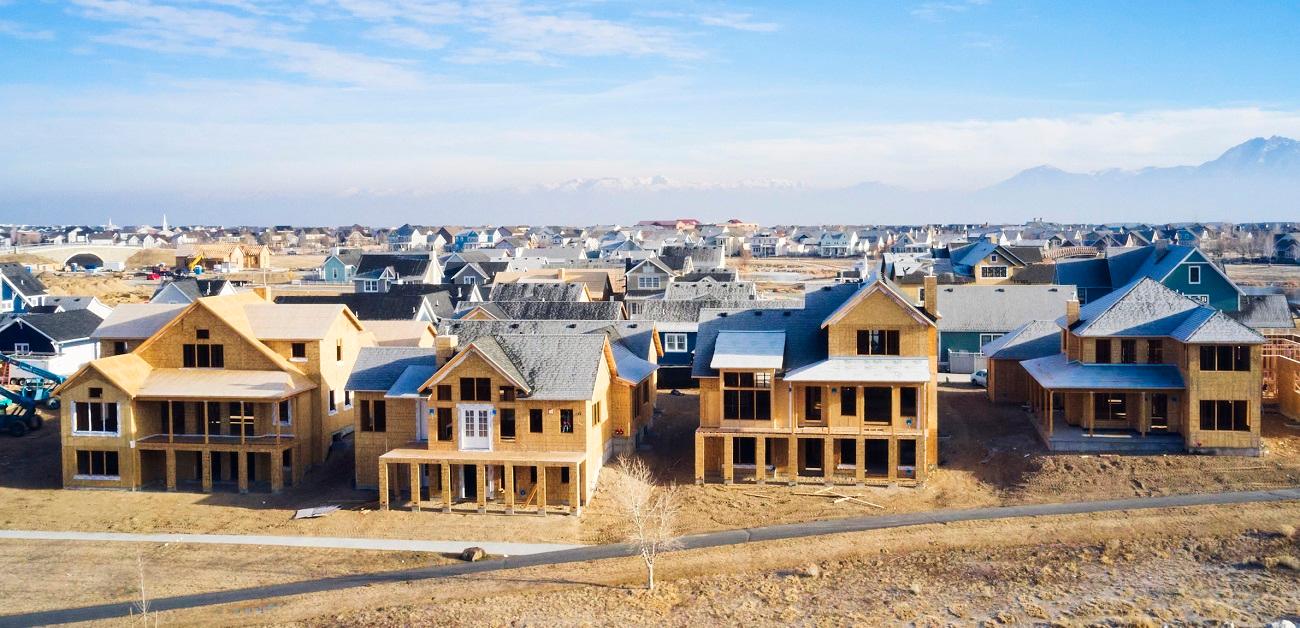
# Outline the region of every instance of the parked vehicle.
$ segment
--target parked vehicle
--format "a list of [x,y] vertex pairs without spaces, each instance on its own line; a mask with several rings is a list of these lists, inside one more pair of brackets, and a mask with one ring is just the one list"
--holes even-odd
[[987,370],[983,369],[974,372],[971,376],[971,384],[980,387],[987,387]]

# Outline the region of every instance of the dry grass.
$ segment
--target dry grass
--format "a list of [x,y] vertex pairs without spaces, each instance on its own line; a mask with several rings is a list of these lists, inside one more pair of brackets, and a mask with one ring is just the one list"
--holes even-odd
[[129,280],[119,273],[79,273],[45,272],[38,275],[38,279],[43,283],[51,294],[81,296],[95,296],[108,305],[114,306],[125,303],[141,303],[149,300],[157,286],[157,282],[137,282]]

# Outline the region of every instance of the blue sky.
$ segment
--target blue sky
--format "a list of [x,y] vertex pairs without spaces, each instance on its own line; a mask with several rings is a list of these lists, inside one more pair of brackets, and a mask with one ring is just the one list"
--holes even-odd
[[17,221],[32,210],[92,218],[113,210],[124,221],[160,210],[210,212],[223,207],[257,207],[284,220],[314,205],[337,211],[446,204],[449,193],[471,211],[477,191],[565,188],[597,180],[619,189],[657,184],[689,188],[841,187],[869,181],[916,190],[976,190],[1043,162],[1077,171],[1199,163],[1254,135],[1300,135],[1300,83],[1292,80],[1300,50],[1300,3],[923,1],[917,2],[419,2],[411,0],[313,0],[301,2],[242,0],[0,0],[0,143],[0,220]]

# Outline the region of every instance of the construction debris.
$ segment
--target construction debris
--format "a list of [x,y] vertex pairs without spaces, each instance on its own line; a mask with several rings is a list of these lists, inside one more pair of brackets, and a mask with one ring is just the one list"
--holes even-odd
[[293,520],[302,519],[323,517],[341,509],[339,505],[328,505],[310,508],[298,509],[295,513]]

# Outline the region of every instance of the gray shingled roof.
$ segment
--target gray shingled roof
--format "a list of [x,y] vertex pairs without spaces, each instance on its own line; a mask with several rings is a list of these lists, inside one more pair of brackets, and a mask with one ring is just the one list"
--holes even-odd
[[[86,309],[52,313],[35,313],[15,315],[11,324],[21,324],[32,328],[59,343],[77,340],[89,339],[94,331],[102,322],[98,315]],[[9,323],[3,326],[8,327]]]
[[647,300],[640,303],[638,312],[628,317],[634,320],[652,320],[658,322],[698,322],[701,310],[707,309],[798,309],[803,307],[803,301],[794,299],[782,300],[767,299],[757,300],[729,301],[708,299],[697,299],[693,300]]
[[496,361],[504,357],[509,363],[502,367],[516,369],[512,376],[520,376],[529,385],[528,398],[534,400],[587,400],[594,390],[600,362],[604,355],[605,337],[598,335],[504,335],[478,339],[473,343]]
[[505,320],[585,320],[614,321],[623,319],[623,304],[614,300],[590,300],[590,302],[567,302],[567,300],[545,300],[500,300],[500,302],[490,302],[467,304],[463,308],[471,309],[475,306],[481,306],[493,315]]
[[754,283],[745,281],[729,282],[702,281],[695,282],[674,281],[668,285],[663,298],[669,300],[711,299],[733,301],[756,298],[757,291]]
[[[1080,319],[1072,328],[1077,335],[1088,337],[1134,336],[1167,336],[1183,342],[1210,343],[1222,342],[1245,343],[1263,343],[1263,336],[1212,307],[1200,304],[1145,276],[1083,307],[1080,312]],[[1056,322],[1063,326],[1065,322],[1063,317]]]
[[612,342],[620,342],[636,355],[649,357],[653,341],[653,323],[644,321],[537,320],[498,320],[494,321],[448,320],[441,323],[438,329],[439,335],[455,335],[459,344],[463,346],[481,337],[509,335],[580,335],[603,334],[610,336]]
[[1256,329],[1294,328],[1295,324],[1293,320],[1289,305],[1285,294],[1249,294],[1242,297],[1240,311],[1228,314],[1239,322]]
[[1072,286],[1042,285],[961,285],[940,287],[937,293],[937,303],[940,316],[937,325],[941,332],[1002,332],[1012,330],[1030,320],[1045,319],[1052,320],[1064,313],[1066,302],[1076,298],[1076,288]]
[[816,287],[805,294],[805,303],[803,309],[766,310],[762,309],[728,310],[705,309],[701,313],[693,370],[694,377],[716,377],[718,372],[710,367],[717,335],[721,330],[780,330],[786,333],[784,368],[789,370],[827,358],[827,350],[825,334],[821,327],[822,321],[860,288],[860,284],[835,284]]
[[527,301],[573,302],[579,302],[584,296],[584,284],[573,282],[513,282],[493,284],[488,299],[494,302]]
[[396,383],[407,368],[413,366],[440,366],[435,350],[431,348],[401,347],[365,347],[361,348],[346,386],[346,390],[361,391],[386,392]]
[[1048,356],[1061,352],[1061,328],[1052,320],[1033,320],[1024,324],[983,346],[982,351],[987,358],[992,359],[1025,360]]

